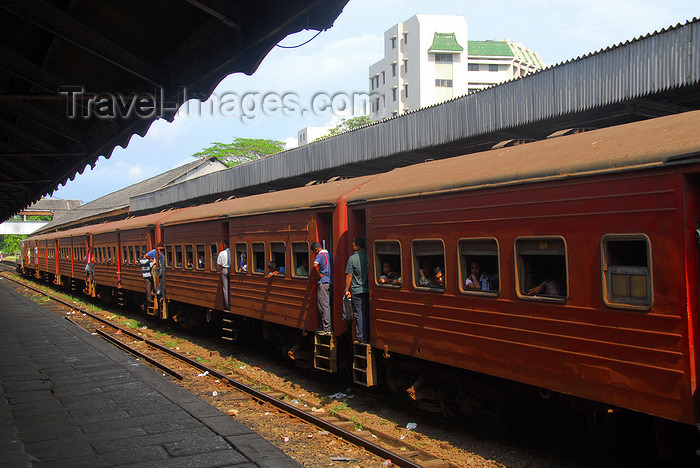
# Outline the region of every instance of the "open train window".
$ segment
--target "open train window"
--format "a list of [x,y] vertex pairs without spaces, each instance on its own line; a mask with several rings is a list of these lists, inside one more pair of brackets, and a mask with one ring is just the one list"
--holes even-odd
[[127,263],[128,261],[128,247],[126,246],[122,246],[122,263]]
[[384,287],[400,288],[402,283],[401,256],[401,250],[399,241],[375,241],[374,246],[375,280],[377,285]]
[[134,263],[134,250],[133,246],[128,246],[128,255],[129,263]]
[[562,301],[566,300],[568,279],[567,274],[566,246],[563,238],[546,236],[535,238],[519,238],[515,240],[516,262],[516,270],[518,293],[521,297],[534,299]]
[[165,247],[166,267],[168,268],[172,268],[173,266],[173,246],[171,245],[166,245]]
[[271,262],[275,263],[277,268],[279,271],[278,276],[284,276],[286,272],[286,250],[284,242],[270,242],[270,254]]
[[183,264],[183,260],[182,247],[181,245],[175,245],[175,268],[182,268]]
[[463,292],[470,293],[484,293],[497,294],[499,291],[499,268],[498,245],[496,239],[463,239],[458,242],[460,273],[461,277],[460,282],[460,288]]
[[309,246],[307,242],[296,242],[292,244],[293,276],[301,278],[308,278],[309,274]]
[[212,271],[216,271],[217,269],[218,251],[217,243],[210,243],[210,270]]
[[652,285],[650,244],[648,238],[644,235],[607,235],[602,238],[601,245],[603,290],[604,300],[607,306],[615,307],[648,309],[652,303]]
[[412,244],[413,270],[415,288],[424,289],[444,290],[446,282],[444,246],[441,240],[415,240]]
[[264,243],[252,243],[253,263],[253,274],[264,274],[266,266],[265,264]]
[[204,270],[206,265],[205,262],[205,248],[204,244],[197,244],[196,247],[196,268],[199,270]]
[[185,245],[185,261],[186,269],[193,269],[194,267],[194,261],[193,246],[191,245]]
[[246,273],[248,269],[247,252],[247,243],[235,243],[235,256],[236,256],[234,264],[235,266],[235,271],[239,273]]

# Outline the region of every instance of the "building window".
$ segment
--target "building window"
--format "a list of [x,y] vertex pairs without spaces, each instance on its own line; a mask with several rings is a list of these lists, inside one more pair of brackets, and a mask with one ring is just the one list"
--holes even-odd
[[405,74],[409,73],[408,72],[408,59],[404,59],[403,63],[404,73]]
[[392,88],[392,96],[394,103],[397,99],[397,88],[393,87],[395,88]]
[[391,46],[392,49],[395,49],[396,47],[396,38],[395,36],[390,38]]
[[453,61],[453,54],[437,53],[435,55],[435,62],[452,63]]
[[403,38],[404,44],[407,44],[407,39],[408,33],[406,32],[403,33]]
[[436,79],[435,82],[435,86],[438,87],[453,87],[453,80],[441,79]]
[[498,72],[499,70],[498,65],[494,64],[489,64],[489,72]]
[[518,280],[518,293],[523,297],[530,297],[545,300],[565,300],[567,295],[567,273],[566,250],[564,239],[557,237],[543,237],[541,238],[522,238],[516,239],[516,273]]
[[652,282],[649,241],[645,235],[605,235],[601,242],[602,269],[604,289],[603,293],[605,303],[610,306],[620,306],[628,308],[637,306],[646,309],[652,304]]
[[444,290],[446,282],[445,273],[445,263],[444,246],[441,240],[417,240],[412,243],[413,263],[414,286],[419,289],[427,288]]
[[460,283],[460,288],[463,292],[478,293],[499,293],[499,269],[498,246],[496,239],[464,239],[459,241],[459,256],[461,280]]
[[408,85],[404,85],[404,97],[407,98],[408,96]]
[[376,241],[374,245],[375,264],[376,268],[375,275],[375,281],[379,286],[388,287],[400,288],[402,283],[401,260],[401,251],[399,241]]
[[469,63],[468,66],[468,71],[479,71],[479,64],[473,63]]
[[385,78],[385,71],[383,71],[381,72],[382,80],[382,84],[385,84],[386,83]]
[[397,63],[395,62],[391,64],[392,72],[392,77],[396,77],[397,65]]

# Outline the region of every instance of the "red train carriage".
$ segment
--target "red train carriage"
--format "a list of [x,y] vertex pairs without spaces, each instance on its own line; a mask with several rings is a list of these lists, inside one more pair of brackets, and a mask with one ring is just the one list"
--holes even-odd
[[[222,284],[216,261],[224,239],[229,239],[232,261],[230,272],[230,314],[224,314],[229,332],[235,335],[240,324],[240,316],[260,323],[287,327],[290,335],[298,337],[300,332],[315,331],[318,327],[318,315],[316,303],[316,282],[310,280],[308,270],[313,262],[309,244],[315,241],[323,242],[332,253],[334,245],[345,246],[345,223],[333,218],[338,206],[344,203],[343,195],[368,179],[359,178],[230,200],[177,211],[163,223],[168,263],[167,284],[169,300],[219,310],[223,309]],[[341,334],[348,326],[337,317],[335,325],[336,334]],[[274,262],[281,272],[269,277],[269,262]],[[341,263],[348,254],[342,247],[334,252]],[[286,351],[295,344],[276,336],[282,347],[287,346]],[[342,281],[342,271],[336,269],[335,281]],[[263,331],[271,338],[272,327],[264,327]],[[299,268],[306,263],[307,272]]]
[[[445,411],[456,406],[468,411],[480,404],[465,393],[470,384],[456,372],[449,380],[417,363],[433,363],[476,372],[694,425],[697,421],[698,321],[697,312],[698,262],[696,229],[700,226],[700,112],[695,112],[398,169],[371,180],[347,199],[350,212],[356,213],[352,234],[366,233],[371,264],[371,345],[385,352],[381,358],[391,386],[404,389],[427,407]],[[386,262],[403,277],[400,285],[380,283],[381,265]],[[421,278],[424,265],[444,271],[444,285],[432,278],[425,284]],[[475,263],[478,269],[481,289],[472,289],[466,285]]]
[[86,269],[88,252],[90,251],[91,241],[91,232],[95,230],[95,226],[76,228],[52,234],[57,244],[58,268],[58,274],[55,280],[56,284],[65,286],[73,290],[84,290],[88,276]]

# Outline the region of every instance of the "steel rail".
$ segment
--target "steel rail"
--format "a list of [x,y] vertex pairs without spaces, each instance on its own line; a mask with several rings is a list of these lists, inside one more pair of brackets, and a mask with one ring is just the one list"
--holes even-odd
[[393,464],[400,467],[421,468],[422,465],[403,457],[352,432],[348,431],[293,405],[287,403],[250,386],[231,378],[215,369],[209,367],[170,349],[112,323],[90,312],[64,300],[54,297],[43,291],[3,275],[4,277],[44,295],[75,310],[85,314],[96,320],[119,330],[124,334],[139,340],[184,362],[203,371],[208,371],[210,375],[225,381],[234,387],[250,395],[254,398],[271,404],[276,407],[303,420],[346,440],[355,445],[362,447],[381,458],[390,459]]

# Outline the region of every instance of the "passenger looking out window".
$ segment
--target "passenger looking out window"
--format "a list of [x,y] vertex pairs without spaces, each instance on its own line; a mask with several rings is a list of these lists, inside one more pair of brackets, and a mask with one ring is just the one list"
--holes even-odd
[[415,240],[412,245],[415,269],[415,285],[419,288],[444,289],[446,282],[444,271],[445,260],[443,243],[438,240]]
[[402,282],[401,267],[401,252],[399,242],[395,241],[376,241],[374,245],[374,263],[376,267],[375,276],[379,285],[395,287],[401,286]]
[[294,277],[299,277],[308,278],[309,274],[309,245],[305,242],[297,242],[292,244],[292,249],[294,272]]
[[519,291],[522,296],[529,296],[548,297],[563,300],[566,296],[567,273],[566,268],[566,251],[563,239],[554,237],[516,239],[517,270]]
[[253,273],[264,274],[265,269],[266,265],[265,262],[264,243],[252,243],[253,257]]
[[286,259],[286,248],[284,242],[271,242],[270,245],[271,262],[274,262],[277,267],[277,271],[276,275],[285,275]]
[[247,272],[248,267],[247,256],[247,244],[243,243],[236,243],[235,246],[236,255],[235,268],[237,273],[243,273]]
[[464,292],[484,292],[497,293],[499,290],[499,273],[498,246],[495,239],[464,239],[459,241],[460,261],[460,268],[463,280],[462,284]]

